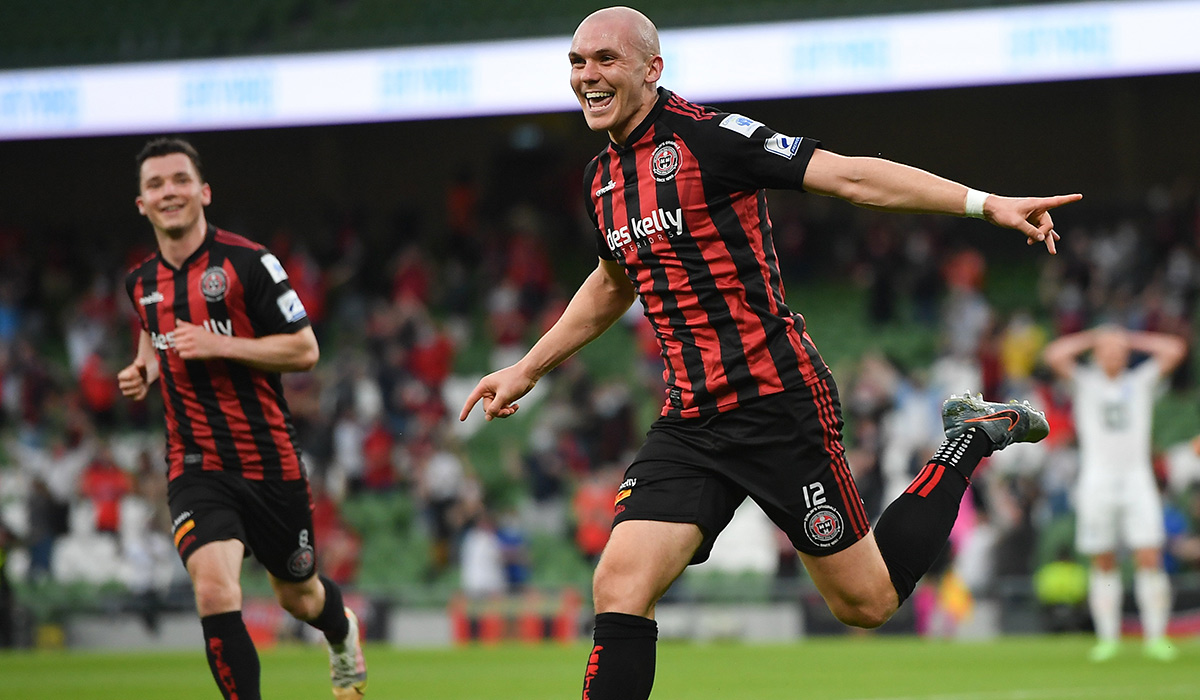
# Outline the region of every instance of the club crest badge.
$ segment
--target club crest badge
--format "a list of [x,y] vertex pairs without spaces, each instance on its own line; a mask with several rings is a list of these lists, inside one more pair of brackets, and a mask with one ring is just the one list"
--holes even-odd
[[218,266],[214,266],[206,269],[200,279],[200,290],[205,299],[209,302],[218,302],[224,299],[227,293],[229,283],[227,274],[223,268]]
[[674,178],[679,169],[681,162],[681,155],[678,145],[673,141],[665,141],[657,146],[651,156],[650,162],[651,172],[655,180],[664,182]]
[[831,547],[841,539],[844,530],[841,515],[833,508],[826,505],[812,509],[805,518],[805,531],[808,538],[813,544],[819,547]]
[[295,576],[300,577],[305,577],[311,574],[314,568],[315,560],[315,554],[312,546],[305,546],[294,552],[288,561],[287,566],[290,573]]

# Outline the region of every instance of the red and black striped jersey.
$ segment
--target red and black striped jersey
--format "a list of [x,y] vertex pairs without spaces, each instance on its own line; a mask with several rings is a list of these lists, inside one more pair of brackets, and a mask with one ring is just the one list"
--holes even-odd
[[695,105],[660,87],[655,107],[622,146],[611,143],[585,168],[585,206],[597,228],[599,257],[620,262],[635,287],[660,344],[667,387],[663,416],[693,417],[729,410],[749,399],[812,383],[827,368],[805,350],[803,317],[787,308],[763,188],[801,189],[805,171],[818,141],[780,134],[752,119]]
[[156,253],[129,272],[125,287],[158,355],[166,424],[169,479],[191,471],[226,470],[254,480],[298,480],[305,476],[279,373],[263,371],[229,360],[184,360],[175,352],[173,334],[178,319],[202,326],[210,332],[246,338],[299,331],[310,324],[307,315],[280,262],[266,248],[243,237],[210,225],[203,243],[177,270]]

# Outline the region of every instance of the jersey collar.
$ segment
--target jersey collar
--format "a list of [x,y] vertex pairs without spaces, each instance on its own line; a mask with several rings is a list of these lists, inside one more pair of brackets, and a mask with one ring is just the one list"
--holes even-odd
[[208,223],[205,236],[201,244],[182,264],[178,269],[173,266],[162,256],[161,250],[157,253],[160,263],[169,269],[177,271],[187,269],[197,259],[211,248],[214,241],[217,230],[214,224]]
[[623,145],[618,145],[610,141],[610,147],[619,152],[627,150],[640,140],[649,130],[652,125],[661,113],[665,105],[673,93],[662,87],[657,87],[658,97],[655,104],[646,116],[630,134]]

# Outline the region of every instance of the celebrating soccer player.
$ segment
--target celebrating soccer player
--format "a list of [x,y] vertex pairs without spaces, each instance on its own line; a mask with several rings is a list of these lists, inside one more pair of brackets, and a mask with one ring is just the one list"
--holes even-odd
[[705,560],[715,539],[748,495],[788,536],[833,613],[846,624],[871,628],[889,619],[944,547],[973,469],[984,456],[1013,442],[1041,440],[1049,431],[1044,416],[1026,404],[995,404],[967,396],[950,398],[943,409],[947,439],[907,491],[886,509],[873,534],[845,457],[838,392],[831,374],[805,330],[804,318],[786,305],[763,188],[802,189],[878,210],[974,216],[1017,231],[1055,253],[1056,234],[1048,210],[1081,197],[1012,198],[986,194],[914,168],[875,158],[848,158],[824,150],[812,139],[782,134],[751,118],[700,106],[656,85],[664,69],[656,27],[645,16],[627,7],[597,10],[578,26],[569,51],[570,81],[590,129],[607,132],[610,142],[585,170],[585,206],[595,226],[599,262],[556,323],[519,362],[482,378],[463,406],[461,420],[481,401],[488,419],[509,417],[539,378],[605,331],[640,297],[664,357],[665,401],[616,498],[614,531],[594,573],[595,643],[586,668],[582,697],[594,700],[643,700],[650,695],[655,667],[655,604],[687,565]]
[[251,552],[266,568],[279,603],[288,613],[322,631],[328,641],[334,697],[344,700],[361,697],[367,681],[356,619],[333,580],[318,575],[309,486],[280,380],[280,373],[312,369],[320,352],[304,308],[278,259],[262,246],[206,223],[204,208],[211,200],[211,188],[203,177],[198,153],[181,139],[155,139],[137,155],[139,192],[135,204],[153,227],[159,250],[129,273],[125,285],[142,324],[135,360],[117,374],[122,393],[135,400],[144,399],[155,380],[161,384],[167,424],[168,495],[176,546],[191,579],[211,672],[225,699],[260,699],[260,667],[257,652],[242,618],[240,576],[242,558]]

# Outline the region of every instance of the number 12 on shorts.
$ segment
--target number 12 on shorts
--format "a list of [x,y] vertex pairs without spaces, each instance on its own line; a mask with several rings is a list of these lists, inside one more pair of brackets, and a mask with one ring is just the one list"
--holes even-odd
[[810,508],[825,503],[826,499],[824,493],[824,486],[819,482],[814,482],[805,486],[802,490],[806,508]]

